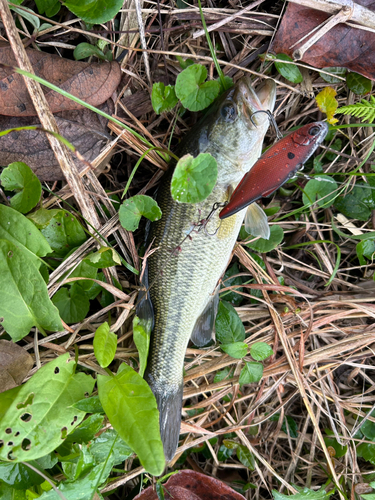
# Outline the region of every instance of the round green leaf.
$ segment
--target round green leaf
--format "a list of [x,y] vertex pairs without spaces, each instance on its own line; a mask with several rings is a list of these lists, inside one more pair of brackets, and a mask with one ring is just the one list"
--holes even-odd
[[[295,64],[291,64],[279,62],[274,62],[275,66],[278,72],[285,78],[295,84],[303,82],[303,77],[299,69]],[[279,60],[288,61],[292,62],[294,60],[289,56],[285,54],[281,53],[276,56]]]
[[180,100],[184,107],[192,111],[199,111],[204,109],[212,103],[219,94],[220,90],[220,83],[214,80],[206,82],[205,81],[207,77],[207,71],[205,67],[199,64],[194,64],[189,66],[185,69],[177,76],[175,90],[177,96]]
[[60,288],[52,298],[52,301],[59,311],[60,315],[64,322],[70,324],[79,322],[85,319],[90,307],[90,302],[83,289],[75,282],[74,285],[69,289],[65,287]]
[[327,208],[333,203],[337,195],[337,184],[331,177],[323,175],[319,175],[319,177],[309,180],[304,189],[303,196],[303,201],[304,205],[309,206],[317,202],[318,206]]
[[153,84],[152,92],[151,96],[151,100],[154,111],[158,114],[160,114],[165,111],[168,111],[174,108],[178,101],[178,99],[176,96],[174,87],[169,84],[166,88],[163,82],[158,82]]
[[236,359],[241,359],[245,356],[246,356],[248,351],[248,347],[246,343],[242,342],[233,342],[235,343],[223,344],[221,345],[221,349],[227,354],[232,357]]
[[114,18],[121,8],[123,4],[123,0],[67,0],[63,2],[66,7],[78,17],[79,17],[84,21],[91,24],[98,24],[107,22]]
[[177,201],[183,203],[196,203],[202,201],[207,198],[214,188],[217,178],[217,164],[215,159],[208,153],[201,153],[195,159],[189,154],[182,157],[178,162],[174,171],[171,184],[171,193],[173,198]]
[[105,368],[113,361],[117,348],[117,337],[115,333],[111,332],[107,321],[97,328],[94,338],[93,345],[94,349],[94,353],[101,367]]
[[372,81],[357,73],[353,72],[348,72],[346,78],[346,82],[349,89],[354,93],[358,95],[363,95],[367,94],[371,92],[372,86]]
[[251,357],[257,361],[262,361],[266,359],[272,355],[273,354],[273,350],[272,349],[267,343],[263,342],[255,342],[250,348],[250,353]]
[[119,212],[119,219],[122,226],[129,231],[133,231],[138,228],[140,219],[142,215],[152,221],[160,220],[162,213],[156,201],[150,197],[145,195],[137,195],[130,198],[126,199],[120,207]]
[[78,221],[72,214],[65,210],[59,210],[50,220],[47,226],[40,230],[45,237],[53,250],[60,256],[64,256],[72,249],[79,246],[86,241],[86,235],[81,225]]
[[42,189],[41,184],[37,176],[33,172],[28,165],[22,162],[14,162],[4,169],[0,176],[1,182],[5,190],[16,191],[16,195],[12,197],[10,201],[11,207],[22,213],[26,213],[36,206],[40,198]]
[[215,329],[216,339],[223,344],[229,344],[235,342],[241,342],[246,338],[245,329],[242,322],[234,308],[229,302],[224,301],[220,301],[219,304],[215,322]]
[[247,244],[248,247],[258,252],[263,253],[267,253],[275,248],[283,241],[284,233],[281,227],[276,225],[270,226],[270,237],[268,240],[261,238],[251,243]]
[[246,362],[244,367],[242,369],[240,374],[239,381],[240,385],[246,384],[255,383],[260,381],[263,375],[263,364],[256,362]]

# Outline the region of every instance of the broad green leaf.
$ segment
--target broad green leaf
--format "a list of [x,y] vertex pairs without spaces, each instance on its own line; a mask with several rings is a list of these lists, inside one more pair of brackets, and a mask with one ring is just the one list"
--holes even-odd
[[90,443],[89,448],[97,463],[103,463],[111,453],[113,457],[114,465],[118,465],[128,458],[133,454],[133,450],[125,443],[114,429],[108,429],[107,431],[101,434]]
[[[39,13],[40,14],[46,14],[46,17],[50,18],[54,16],[59,12],[61,5],[59,1],[60,0],[35,0]],[[42,24],[41,29],[43,26]]]
[[[374,441],[375,439],[375,423],[370,420],[366,420],[361,426],[361,431],[365,437],[369,440]],[[375,417],[375,412],[371,412],[371,417]]]
[[[75,373],[75,362],[69,362],[70,355],[67,353],[46,364],[35,373],[20,389],[0,422],[0,436],[7,434],[10,444],[0,447],[0,459],[6,461],[12,460],[13,462],[30,461],[44,456],[54,450],[65,440],[66,436],[76,428],[86,414],[70,406],[83,398],[86,393],[91,393],[95,383],[93,378],[83,373]],[[0,407],[2,402],[5,393],[1,393],[0,398]]]
[[41,184],[37,176],[33,172],[28,165],[22,162],[13,162],[1,172],[0,179],[5,190],[16,191],[16,195],[12,197],[10,201],[11,207],[22,213],[26,213],[36,206],[40,198],[42,189]]
[[129,366],[123,363],[120,367],[116,376],[110,377],[98,375],[98,385],[99,397],[111,424],[121,437],[134,451],[138,456],[141,463],[149,473],[158,476],[164,471],[165,461],[159,427],[159,415],[155,398],[146,381]]
[[292,417],[288,416],[286,416],[283,422],[281,429],[287,434],[289,430],[289,435],[293,438],[297,438],[298,436],[298,427],[296,422]]
[[39,465],[44,469],[49,469],[54,467],[58,461],[58,458],[54,452],[52,452],[36,460]]
[[[99,432],[102,427],[104,416],[100,414],[96,413],[88,416],[87,418],[83,420],[79,426],[68,436],[66,442],[83,444],[81,443],[89,443],[95,436]],[[73,407],[77,408],[76,406]]]
[[87,446],[82,446],[79,451],[79,455],[74,461],[66,460],[62,461],[62,468],[66,477],[70,481],[75,481],[81,476],[85,475],[91,469],[95,466],[95,459],[87,449]]
[[217,178],[217,164],[215,159],[208,153],[201,153],[195,158],[189,154],[182,157],[178,162],[174,171],[171,183],[171,193],[173,198],[177,201],[183,203],[196,203],[202,201],[207,198],[214,188]]
[[64,275],[64,277],[75,278],[75,277],[90,278],[87,280],[81,280],[67,283],[68,286],[80,286],[83,290],[87,291],[91,289],[94,283],[92,280],[97,278],[98,269],[92,265],[88,260],[84,259],[78,265],[69,275]]
[[339,84],[343,82],[340,79],[335,77],[335,75],[339,76],[344,78],[346,74],[347,70],[346,68],[342,67],[326,67],[328,68],[323,68],[324,71],[330,73],[328,76],[326,73],[320,72],[319,74],[323,80],[324,80],[328,83],[333,84]]
[[62,2],[70,11],[87,23],[94,24],[100,24],[112,20],[117,15],[123,4],[123,0],[66,0]]
[[86,235],[81,225],[78,221],[72,214],[65,210],[59,210],[50,220],[47,226],[41,230],[42,233],[46,238],[52,249],[60,256],[64,256],[74,248],[79,246],[86,241]]
[[93,345],[94,349],[94,353],[101,367],[105,368],[113,361],[117,348],[117,338],[116,333],[110,332],[110,328],[107,322],[105,322],[97,328],[95,333]]
[[[194,63],[194,61],[193,60],[189,58],[185,60],[180,56],[177,56],[176,54],[176,58],[179,62],[181,69],[185,69],[189,66],[193,65]],[[178,5],[178,8],[186,8],[187,6],[187,5],[184,1],[184,7],[179,7]],[[179,0],[177,0],[177,5],[179,2]]]
[[303,196],[303,202],[305,206],[309,206],[317,202],[318,206],[327,208],[327,207],[331,206],[337,196],[337,184],[331,177],[323,175],[319,175],[319,177],[309,180],[306,185],[304,189]]
[[242,369],[240,374],[239,381],[240,385],[255,383],[260,381],[263,375],[263,364],[256,362],[246,362],[244,367]]
[[156,113],[160,114],[166,111],[170,111],[177,104],[178,100],[176,96],[174,86],[170,85],[166,86],[162,82],[158,82],[153,84],[151,98],[153,108]]
[[52,218],[60,212],[60,209],[48,209],[40,208],[40,209],[31,213],[27,215],[27,218],[33,222],[38,229],[43,229],[48,226],[48,225]]
[[145,195],[137,195],[130,198],[126,199],[120,207],[119,212],[119,219],[122,226],[129,231],[133,231],[138,228],[140,219],[142,215],[152,221],[158,221],[161,217],[162,213],[156,201],[150,197]]
[[229,344],[235,342],[242,342],[245,338],[245,329],[242,322],[234,308],[231,304],[225,301],[220,301],[219,304],[215,324],[216,339],[223,344]]
[[266,253],[272,250],[278,246],[282,242],[284,237],[284,233],[281,227],[277,225],[272,225],[270,228],[270,237],[268,240],[261,238],[253,242],[247,244],[247,248],[248,247],[260,253]]
[[346,76],[346,82],[349,89],[355,94],[359,95],[363,95],[367,94],[371,92],[372,86],[372,81],[361,75],[357,73],[353,72],[348,72]]
[[[5,463],[0,463],[0,482],[3,481],[17,490],[25,490],[30,487],[41,484],[45,479],[39,474],[26,465],[17,463]],[[40,469],[37,463],[33,462],[31,465],[36,468]]]
[[82,399],[73,405],[76,408],[87,413],[104,413],[104,410],[100,402],[99,397],[100,396],[93,396],[91,397]]
[[329,87],[325,87],[315,98],[318,106],[321,111],[327,115],[327,120],[331,125],[335,124],[338,120],[333,117],[335,113],[338,106],[338,103],[335,97],[337,93],[334,88]]
[[[367,264],[366,260],[363,258],[365,257],[371,260],[373,259],[375,251],[375,244],[374,240],[366,240],[359,242],[356,247],[357,256],[359,260],[361,266],[363,266]],[[374,437],[375,439],[375,434]]]
[[221,344],[221,346],[220,346],[223,351],[230,356],[236,359],[241,359],[245,356],[247,355],[248,349],[248,345],[243,342],[233,342],[235,343]]
[[235,306],[239,306],[242,302],[244,298],[239,292],[243,292],[243,287],[238,285],[242,285],[242,277],[238,276],[233,278],[232,276],[239,273],[239,269],[237,263],[236,263],[229,268],[228,268],[224,276],[223,281],[221,288],[224,288],[237,285],[233,292],[232,290],[221,294],[221,297]]
[[305,487],[306,488],[300,488],[294,485],[297,490],[299,490],[299,493],[291,495],[287,494],[282,494],[274,490],[271,490],[275,500],[327,500],[335,491],[334,489],[328,492],[327,493],[323,487],[319,491],[309,489]]
[[236,449],[237,456],[240,462],[251,471],[255,470],[255,460],[254,456],[249,450],[247,447],[239,443]]
[[85,319],[90,307],[90,302],[83,289],[76,282],[69,289],[65,287],[60,288],[52,298],[52,301],[59,311],[61,317],[65,323],[77,323]]
[[31,328],[37,326],[41,331],[48,330],[55,331],[63,329],[58,311],[49,298],[46,285],[36,266],[26,253],[9,241],[0,240],[0,286],[1,290],[0,315],[2,325],[14,341],[18,341],[28,334]]
[[106,60],[106,58],[102,50],[101,51],[98,47],[85,42],[82,42],[77,45],[73,53],[75,61],[76,60],[80,60],[93,56],[93,55],[97,57],[102,60]]
[[365,460],[370,462],[373,465],[375,465],[375,444],[365,443],[361,443],[356,449],[357,455]]
[[227,367],[222,370],[217,372],[216,373],[214,379],[214,383],[220,382],[225,379],[233,376],[233,374],[231,374],[232,370],[231,367]]
[[180,100],[184,107],[192,111],[199,111],[204,109],[212,103],[219,94],[220,90],[220,84],[214,80],[206,82],[205,81],[207,77],[207,69],[202,65],[198,64],[194,64],[189,66],[185,69],[177,76],[175,90],[177,96]]
[[118,265],[121,265],[121,260],[117,252],[112,248],[102,246],[98,251],[87,256],[84,260],[90,264],[90,265],[101,269],[110,267]]
[[336,199],[334,204],[335,208],[346,216],[346,217],[356,219],[362,221],[367,221],[371,216],[371,212],[373,208],[373,202],[370,189],[368,189],[368,185],[357,183],[353,190],[348,193],[344,196],[341,196]]
[[[280,62],[274,62],[275,66],[278,72],[285,78],[295,84],[303,82],[303,77],[299,69],[295,64],[291,64]],[[285,54],[281,53],[276,55],[277,59],[285,61],[293,62],[292,58]]]
[[26,497],[26,492],[23,490],[15,490],[12,486],[8,486],[7,484],[0,481],[0,496],[1,500],[28,500],[30,499]]
[[52,250],[46,239],[28,218],[11,208],[0,204],[0,239],[8,240],[24,251],[28,255],[35,265],[39,268],[41,262],[37,257],[43,257],[52,252]]
[[255,342],[250,348],[250,353],[251,357],[257,361],[262,361],[273,355],[273,351],[272,349],[267,343],[263,342]]
[[139,360],[140,364],[139,371],[139,375],[143,377],[146,368],[150,342],[151,330],[146,326],[144,321],[140,320],[139,316],[135,316],[133,320],[133,339],[138,351],[139,355]]
[[324,437],[324,441],[327,447],[332,447],[335,453],[334,454],[330,453],[330,455],[335,457],[336,458],[340,458],[344,456],[347,453],[348,447],[340,444],[338,442],[335,438],[331,437]]

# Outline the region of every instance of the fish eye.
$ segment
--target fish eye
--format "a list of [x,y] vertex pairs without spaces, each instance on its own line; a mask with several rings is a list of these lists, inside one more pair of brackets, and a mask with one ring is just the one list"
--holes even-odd
[[224,103],[220,111],[221,115],[226,122],[232,122],[236,119],[237,115],[237,111],[236,107],[233,103],[227,102],[229,103]]
[[314,126],[310,129],[309,130],[309,135],[315,136],[319,134],[320,130],[320,127],[316,126]]

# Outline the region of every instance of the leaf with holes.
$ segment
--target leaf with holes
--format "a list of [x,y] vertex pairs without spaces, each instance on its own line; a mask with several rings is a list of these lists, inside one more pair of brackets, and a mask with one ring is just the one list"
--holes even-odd
[[40,198],[42,190],[41,184],[38,178],[27,164],[22,162],[14,162],[2,171],[0,178],[2,184],[5,190],[16,191],[16,194],[11,198],[10,203],[13,208],[22,213],[27,213],[36,206]]
[[[75,373],[75,362],[69,361],[70,355],[67,353],[48,363],[38,370],[13,396],[11,404],[6,403],[8,407],[0,422],[0,460],[16,462],[29,461],[42,457],[56,449],[65,439],[67,435],[75,429],[84,418],[85,413],[71,406],[83,398],[85,394],[92,392],[95,382],[92,377],[81,373]],[[0,408],[4,399],[7,399],[7,392],[0,394]]]

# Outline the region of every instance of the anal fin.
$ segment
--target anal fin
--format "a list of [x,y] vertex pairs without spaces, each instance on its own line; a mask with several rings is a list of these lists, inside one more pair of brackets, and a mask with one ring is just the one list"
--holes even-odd
[[219,297],[219,286],[202,313],[198,318],[195,324],[191,337],[192,342],[197,346],[203,346],[209,343],[213,336],[214,325],[218,307]]
[[260,236],[260,237],[268,240],[270,236],[270,228],[268,222],[267,216],[261,207],[256,203],[252,203],[248,208],[245,217],[245,230],[250,234],[254,236]]

